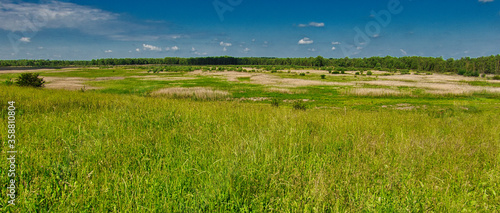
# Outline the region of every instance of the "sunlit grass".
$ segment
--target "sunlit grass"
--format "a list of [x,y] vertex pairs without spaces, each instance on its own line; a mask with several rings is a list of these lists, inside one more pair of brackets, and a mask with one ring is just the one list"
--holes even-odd
[[[170,212],[277,211],[281,212],[326,211],[342,212],[349,211],[410,212],[427,211],[446,212],[469,211],[496,212],[500,203],[500,134],[499,100],[477,97],[424,99],[347,97],[342,103],[348,107],[320,109],[294,110],[287,106],[277,108],[267,104],[255,104],[230,101],[197,101],[73,91],[47,90],[0,86],[0,129],[6,129],[6,101],[16,101],[18,125],[18,197],[16,206],[6,207],[6,197],[2,195],[1,211],[30,212],[101,212],[105,211],[138,212],[148,211]],[[396,109],[396,103],[422,104],[428,107],[409,111]],[[1,161],[0,177],[6,184],[8,161]],[[394,105],[383,108],[377,105],[394,100]],[[6,195],[6,187],[1,187],[0,193]],[[5,139],[7,131],[1,131],[0,136]]]

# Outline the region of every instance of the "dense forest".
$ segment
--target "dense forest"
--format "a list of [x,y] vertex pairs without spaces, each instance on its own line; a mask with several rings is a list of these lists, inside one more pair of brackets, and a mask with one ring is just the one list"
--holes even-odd
[[453,72],[461,74],[466,73],[500,74],[500,55],[474,58],[469,57],[458,59],[451,58],[446,60],[441,57],[437,58],[429,57],[393,57],[389,56],[383,57],[357,58],[324,58],[320,56],[316,57],[302,58],[281,58],[249,57],[237,58],[228,56],[214,57],[182,58],[174,57],[160,58],[145,58],[97,59],[85,61],[45,60],[0,60],[0,67],[57,67],[80,66],[125,65],[152,65],[156,64],[167,65],[255,65],[290,66],[305,66],[345,68],[360,68],[393,71],[404,69],[409,70],[432,72]]

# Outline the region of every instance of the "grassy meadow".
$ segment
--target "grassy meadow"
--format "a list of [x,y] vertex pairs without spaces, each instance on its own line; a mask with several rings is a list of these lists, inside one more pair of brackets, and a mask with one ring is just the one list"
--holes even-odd
[[[268,73],[262,77],[250,71],[237,73],[201,71],[196,75],[191,71],[153,73],[143,68],[111,67],[113,68],[41,71],[41,75],[55,84],[60,81],[83,87],[70,90],[45,88],[39,89],[0,85],[0,133],[4,158],[0,163],[1,195],[0,212],[360,212],[500,212],[500,94],[477,89],[483,87],[493,90],[500,85],[500,81],[464,77],[449,84],[478,90],[472,93],[448,94],[435,92],[439,87],[409,80],[405,76],[377,74],[371,76],[350,74],[320,76],[320,71],[311,71],[303,76],[297,74],[307,71]],[[15,206],[7,206],[8,167],[7,154],[7,101],[15,101],[17,125],[17,197]],[[17,77],[16,73],[0,74],[1,81]],[[294,109],[297,104],[305,105],[306,110]],[[396,86],[384,84],[394,80]]]

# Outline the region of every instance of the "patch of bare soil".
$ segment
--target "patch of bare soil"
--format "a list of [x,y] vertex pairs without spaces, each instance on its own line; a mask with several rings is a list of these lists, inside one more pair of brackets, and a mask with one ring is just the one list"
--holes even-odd
[[45,87],[51,89],[61,89],[70,90],[91,89],[102,89],[98,87],[94,87],[85,85],[85,82],[90,80],[86,78],[68,77],[43,77],[43,78],[46,82]]
[[482,92],[484,91],[494,93],[500,93],[500,88],[490,87],[472,86],[465,83],[453,82],[448,81],[440,82],[426,82],[423,80],[413,82],[409,81],[401,81],[393,80],[395,81],[383,80],[377,81],[371,81],[359,82],[359,83],[372,85],[385,86],[404,87],[408,87],[421,88],[426,90],[426,92],[434,94],[465,94],[477,92]]
[[147,80],[164,81],[174,81],[189,80],[193,80],[197,78],[193,77],[165,77],[157,75],[150,75],[146,76],[130,76],[133,78],[138,78],[141,80]]

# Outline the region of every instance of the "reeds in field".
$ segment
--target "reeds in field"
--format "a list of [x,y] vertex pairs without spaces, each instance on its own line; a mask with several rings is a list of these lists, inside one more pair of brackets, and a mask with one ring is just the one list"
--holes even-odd
[[230,97],[230,93],[226,91],[216,90],[208,88],[202,87],[195,87],[189,88],[175,87],[173,88],[166,88],[156,91],[151,94],[154,97],[163,97],[180,99],[184,99],[207,100],[219,100],[224,99]]

